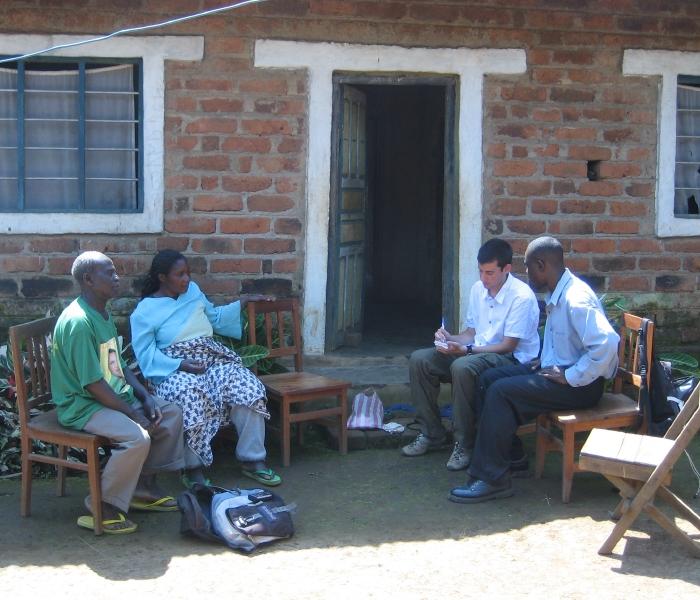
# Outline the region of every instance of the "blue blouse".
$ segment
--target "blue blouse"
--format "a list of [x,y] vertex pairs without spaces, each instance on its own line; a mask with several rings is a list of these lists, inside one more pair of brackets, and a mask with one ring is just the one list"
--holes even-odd
[[181,360],[168,357],[161,350],[173,344],[203,336],[210,336],[215,333],[239,339],[242,335],[240,301],[218,307],[214,306],[195,283],[191,280],[187,292],[175,298],[165,297],[149,297],[142,299],[130,317],[133,348],[141,370],[144,376],[157,385],[179,368]]

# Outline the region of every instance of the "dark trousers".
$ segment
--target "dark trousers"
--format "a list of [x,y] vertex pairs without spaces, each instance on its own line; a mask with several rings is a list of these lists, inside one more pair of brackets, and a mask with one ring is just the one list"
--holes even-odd
[[532,420],[540,414],[554,410],[578,409],[589,408],[598,403],[603,392],[604,378],[599,378],[587,386],[575,387],[552,382],[524,364],[490,369],[481,375],[482,383],[485,390],[474,451],[468,472],[470,476],[492,483],[497,482],[509,475],[513,439],[519,426]]

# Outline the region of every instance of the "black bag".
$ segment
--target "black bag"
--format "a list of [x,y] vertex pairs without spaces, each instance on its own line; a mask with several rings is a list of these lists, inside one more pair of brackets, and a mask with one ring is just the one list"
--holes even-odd
[[[658,359],[654,353],[652,357],[652,364],[647,366],[646,349],[645,343],[649,320],[644,318],[639,333],[641,337],[640,348],[640,371],[642,376],[641,397],[642,410],[648,424],[647,433],[654,436],[663,437],[699,380],[691,376],[674,379],[672,375],[672,367],[670,363]],[[647,389],[645,373],[650,369],[651,388]]]
[[295,533],[291,515],[297,506],[293,504],[287,505],[281,497],[267,490],[261,489],[238,489],[230,490],[218,487],[195,484],[190,491],[181,492],[176,501],[181,512],[181,533],[209,541],[226,544],[231,548],[245,552],[251,552],[260,546],[282,539],[290,538]]

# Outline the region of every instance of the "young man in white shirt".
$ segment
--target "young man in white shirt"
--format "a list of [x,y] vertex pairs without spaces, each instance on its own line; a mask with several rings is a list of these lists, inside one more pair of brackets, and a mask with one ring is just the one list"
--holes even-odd
[[442,327],[435,332],[435,347],[417,350],[410,356],[409,371],[412,402],[416,409],[421,432],[414,441],[402,448],[402,455],[413,457],[444,446],[446,432],[442,424],[437,403],[441,382],[451,382],[454,435],[454,448],[446,466],[450,470],[460,470],[468,467],[475,440],[475,409],[479,374],[491,368],[528,362],[537,357],[540,343],[538,334],[539,308],[535,296],[529,286],[511,274],[512,260],[512,248],[506,241],[494,238],[486,242],[480,249],[477,256],[480,278],[471,289],[466,329],[458,334],[451,334]]
[[534,290],[547,290],[546,305],[547,318],[540,364],[518,365],[493,369],[483,374],[486,389],[473,456],[469,470],[469,480],[465,486],[452,489],[448,498],[453,502],[472,503],[513,495],[510,477],[510,454],[512,439],[519,425],[551,410],[584,409],[596,405],[602,394],[605,380],[615,375],[618,362],[617,354],[619,337],[610,324],[597,297],[588,285],[565,268],[562,246],[555,238],[541,237],[532,241],[526,250],[525,260],[529,281]]

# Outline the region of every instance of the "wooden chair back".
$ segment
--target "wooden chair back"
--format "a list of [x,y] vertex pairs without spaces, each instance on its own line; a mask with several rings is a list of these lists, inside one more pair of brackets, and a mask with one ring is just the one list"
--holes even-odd
[[[303,371],[303,353],[301,337],[299,300],[295,298],[288,298],[271,301],[248,302],[247,307],[249,334],[250,343],[264,346],[268,348],[270,358],[276,358],[293,357],[295,371],[299,372]],[[261,318],[264,332],[264,339],[259,338],[257,329]]]
[[11,349],[17,392],[16,396],[21,429],[26,430],[32,410],[51,402],[50,365],[50,344],[57,318],[54,316],[11,327],[9,331]]
[[[613,393],[623,393],[625,385],[636,387],[636,399],[639,404],[642,384],[641,368],[642,364],[641,347],[642,340],[640,334],[645,319],[627,312],[623,312],[619,331],[620,339],[618,353],[618,369],[613,381]],[[647,389],[650,384],[650,367],[653,354],[654,322],[648,319],[645,343],[646,362],[647,366],[646,381]]]

